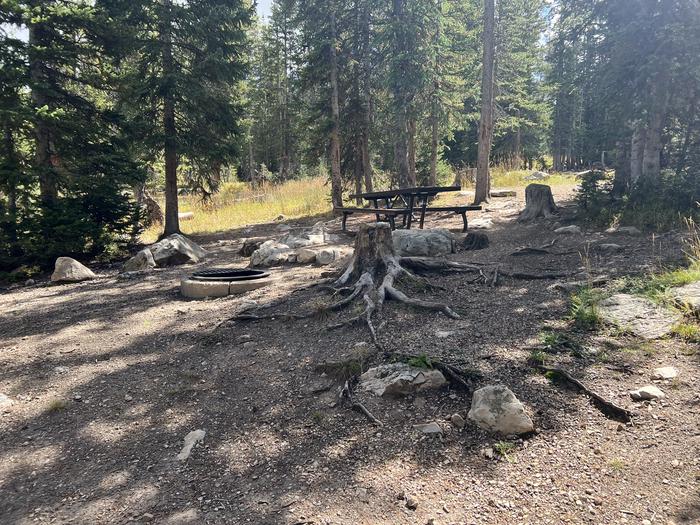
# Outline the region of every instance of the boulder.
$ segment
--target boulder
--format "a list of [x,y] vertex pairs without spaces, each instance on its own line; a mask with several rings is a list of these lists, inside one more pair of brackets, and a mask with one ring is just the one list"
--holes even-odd
[[396,230],[392,232],[393,245],[395,251],[398,256],[426,256],[431,257],[447,255],[455,252],[455,239],[452,233],[444,229],[436,229],[424,230],[416,229],[414,230]]
[[635,227],[631,226],[623,226],[621,227],[612,227],[606,230],[606,233],[610,234],[614,234],[636,236],[641,235],[641,231]]
[[680,315],[662,307],[658,306],[647,299],[625,294],[616,294],[600,302],[598,309],[602,318],[607,322],[629,331],[638,336],[648,340],[657,339],[669,335],[680,320]]
[[371,368],[360,376],[360,388],[373,393],[378,396],[400,396],[412,394],[421,391],[440,388],[446,383],[446,379],[440,371],[411,366],[405,363],[393,363]]
[[678,371],[675,367],[671,366],[657,368],[652,372],[651,379],[656,380],[666,380],[673,379],[678,376]]
[[308,264],[316,262],[316,256],[317,254],[315,250],[307,248],[303,248],[296,251],[296,259],[297,263],[304,264]]
[[679,287],[671,289],[670,293],[679,304],[697,314],[700,314],[700,281],[695,282]]
[[58,257],[55,263],[55,268],[53,273],[51,276],[51,281],[56,282],[79,282],[96,278],[96,275],[88,268],[76,260],[69,257]]
[[151,251],[156,267],[163,267],[191,263],[198,263],[206,257],[207,252],[186,237],[180,234],[173,234],[148,247]]
[[288,261],[291,253],[290,247],[286,245],[273,240],[268,240],[261,245],[251,256],[250,267],[265,266],[270,266],[282,264]]
[[629,392],[632,399],[636,401],[651,400],[656,400],[665,398],[665,393],[655,386],[651,385],[648,385],[641,388]]
[[490,385],[479,389],[474,392],[468,418],[475,422],[478,426],[486,430],[498,432],[505,435],[517,435],[533,431],[534,427],[533,422],[526,412],[524,406],[517,398],[510,389],[503,385]]
[[240,252],[239,252],[241,256],[245,257],[249,257],[268,239],[263,237],[255,237],[251,238],[246,238],[243,242]]
[[124,263],[122,270],[124,272],[130,272],[148,270],[155,268],[156,264],[153,256],[150,250],[146,248],[140,251],[134,256]]
[[568,226],[560,227],[554,230],[554,233],[559,234],[578,235],[582,233],[582,231],[580,227],[576,225],[570,225]]
[[414,429],[424,434],[433,435],[442,435],[442,428],[435,421],[423,424],[419,424],[413,425]]
[[491,229],[493,226],[493,220],[489,218],[481,218],[477,219],[469,221],[469,229],[473,230],[477,229]]
[[549,177],[549,174],[546,173],[541,171],[536,171],[531,174],[525,177],[524,176],[524,180],[541,180],[545,179]]
[[315,242],[308,238],[303,237],[299,237],[291,234],[287,234],[280,239],[279,243],[286,245],[290,248],[295,249],[300,248],[322,243],[322,238],[320,243],[319,242]]
[[343,254],[341,250],[334,248],[324,248],[316,252],[316,263],[320,265],[327,265],[341,258]]

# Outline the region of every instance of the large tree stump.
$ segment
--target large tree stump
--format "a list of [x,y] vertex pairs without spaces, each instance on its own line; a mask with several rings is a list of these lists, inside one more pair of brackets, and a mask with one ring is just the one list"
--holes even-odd
[[549,218],[557,212],[550,186],[540,184],[531,184],[526,187],[525,193],[526,199],[526,207],[520,214],[518,221],[521,222],[529,221],[539,217]]

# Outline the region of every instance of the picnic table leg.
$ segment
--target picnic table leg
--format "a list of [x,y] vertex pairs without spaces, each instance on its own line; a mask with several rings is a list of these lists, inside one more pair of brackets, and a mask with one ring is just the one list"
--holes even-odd
[[468,230],[468,222],[467,218],[466,211],[462,213],[461,213],[463,221],[463,228],[462,232],[467,232]]
[[342,222],[342,226],[341,227],[342,231],[346,231],[346,223],[348,215],[349,215],[348,212],[343,212]]
[[412,221],[413,210],[414,202],[414,196],[410,194],[409,198],[406,229],[410,230]]
[[[375,209],[379,208],[377,199],[373,199],[372,201]],[[381,222],[380,214],[377,213],[376,216],[376,220],[377,222]]]
[[429,198],[425,195],[422,199],[421,211],[420,222],[420,229],[423,229],[424,223],[424,218],[425,216],[428,199]]

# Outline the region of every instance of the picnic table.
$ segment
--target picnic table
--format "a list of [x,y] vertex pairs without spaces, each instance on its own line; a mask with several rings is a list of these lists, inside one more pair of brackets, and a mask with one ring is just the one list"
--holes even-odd
[[441,193],[448,192],[461,191],[461,186],[430,186],[426,187],[414,187],[365,193],[351,194],[350,198],[359,198],[369,201],[373,204],[373,208],[335,208],[343,214],[342,228],[345,229],[347,216],[354,213],[372,213],[376,215],[377,221],[386,220],[395,228],[395,218],[400,215],[404,218],[402,225],[409,230],[414,220],[418,220],[420,229],[423,229],[425,216],[427,212],[450,211],[459,214],[463,217],[465,232],[467,228],[466,210],[480,210],[481,206],[461,206],[429,207],[428,203],[430,199]]

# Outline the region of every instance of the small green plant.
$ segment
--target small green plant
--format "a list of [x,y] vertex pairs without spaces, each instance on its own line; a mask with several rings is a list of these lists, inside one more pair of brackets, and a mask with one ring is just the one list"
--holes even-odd
[[64,410],[68,404],[66,400],[59,398],[54,399],[50,400],[47,406],[47,412],[51,413],[52,412],[58,412]]
[[700,343],[700,328],[698,325],[689,323],[680,323],[673,328],[673,334],[685,341],[691,343]]
[[620,471],[625,469],[626,465],[622,459],[618,458],[613,458],[615,459],[611,459],[608,463],[608,466],[613,470]]
[[571,298],[570,317],[578,328],[586,330],[592,330],[598,328],[602,323],[602,319],[600,314],[598,305],[603,296],[601,290],[595,290],[587,286],[574,293]]
[[316,425],[321,425],[323,422],[325,418],[323,413],[319,411],[313,411],[311,415],[311,418]]
[[420,354],[420,355],[413,357],[408,360],[408,365],[419,368],[432,369],[433,367],[430,357],[425,354]]
[[544,365],[549,357],[546,352],[538,348],[531,350],[530,356],[530,360],[531,363],[537,366]]
[[507,441],[500,441],[495,444],[493,448],[497,454],[510,463],[514,462],[514,458],[510,455],[515,451],[516,447],[515,443]]

